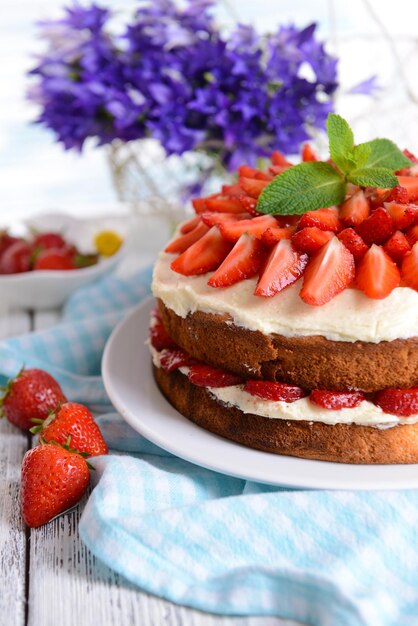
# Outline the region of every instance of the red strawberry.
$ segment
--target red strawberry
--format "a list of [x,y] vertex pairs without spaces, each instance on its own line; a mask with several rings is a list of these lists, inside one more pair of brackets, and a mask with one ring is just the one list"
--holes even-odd
[[357,226],[356,230],[366,244],[370,246],[373,244],[382,244],[386,242],[395,230],[393,219],[383,207],[381,207],[373,211],[371,215]]
[[7,247],[0,258],[0,274],[15,274],[29,271],[31,268],[31,262],[33,251],[32,247],[23,240],[19,240]]
[[161,366],[165,371],[170,372],[174,371],[184,366],[189,366],[197,363],[197,361],[186,352],[180,348],[173,349],[164,349],[160,354],[160,362]]
[[242,378],[234,374],[221,369],[215,368],[205,364],[197,364],[191,366],[188,375],[190,382],[197,386],[208,387],[224,387],[243,384]]
[[33,270],[73,270],[77,267],[71,254],[67,250],[63,249],[47,248],[38,255],[34,263]]
[[286,227],[269,227],[262,233],[261,238],[262,243],[269,247],[275,246],[277,242],[281,239],[290,239],[295,231],[295,226],[288,226]]
[[409,417],[418,414],[418,388],[412,388],[408,389],[386,389],[376,392],[374,399],[374,403],[382,409],[386,413],[388,413],[403,417]]
[[280,151],[276,150],[271,155],[271,161],[273,165],[278,166],[282,166],[287,167],[292,166],[292,165]]
[[341,205],[339,215],[340,219],[348,226],[356,226],[370,216],[370,205],[365,195],[363,190],[359,190]]
[[39,434],[42,439],[47,442],[60,444],[64,446],[70,437],[71,447],[79,452],[92,456],[96,456],[108,454],[108,448],[104,440],[100,430],[91,413],[86,407],[80,404],[72,402],[67,402],[61,405],[40,424],[30,429],[33,434]]
[[357,285],[369,298],[382,299],[386,297],[399,285],[400,279],[400,273],[398,267],[387,253],[379,245],[373,244],[358,265],[356,275]]
[[224,238],[233,242],[237,241],[241,236],[243,234],[247,232],[252,234],[258,238],[260,238],[265,230],[270,227],[272,228],[277,227],[277,222],[272,215],[262,215],[254,218],[232,222],[224,223],[220,225],[220,230]]
[[238,183],[234,183],[236,184],[228,185],[222,185],[221,191],[222,195],[227,196],[233,198],[240,197],[242,194],[242,189]]
[[303,163],[304,162],[314,162],[319,160],[319,156],[315,153],[310,144],[306,143],[305,143],[302,148],[302,152],[301,154]]
[[11,246],[11,245],[20,241],[18,238],[12,236],[6,231],[0,231],[0,256],[4,253],[7,248]]
[[331,410],[340,410],[344,408],[353,408],[359,405],[359,404],[366,399],[363,393],[359,391],[337,391],[317,390],[313,390],[309,397],[310,401],[324,408]]
[[259,296],[268,297],[273,296],[298,279],[303,273],[308,261],[308,256],[295,250],[289,240],[285,239],[281,239],[272,250],[268,258],[254,293]]
[[371,210],[375,210],[377,208],[381,207],[385,201],[386,201],[390,195],[391,189],[373,188],[366,188],[365,194],[368,199],[370,204]]
[[32,528],[38,527],[46,523],[61,513],[71,508],[82,498],[88,487],[90,478],[89,471],[86,461],[81,455],[54,444],[43,444],[26,452],[23,461],[21,473],[21,484],[20,495],[22,516],[26,524]]
[[243,209],[252,215],[258,216],[261,215],[256,209],[257,203],[257,199],[253,198],[250,196],[245,195],[241,195],[240,197],[240,201],[242,205]]
[[353,255],[355,262],[357,263],[361,260],[368,249],[368,246],[364,242],[358,233],[352,228],[347,228],[336,235]]
[[236,283],[253,276],[258,272],[263,262],[265,254],[262,243],[253,235],[244,233],[238,240],[228,255],[208,281],[208,285],[215,287],[225,287]]
[[300,230],[306,227],[316,227],[322,230],[327,231],[337,232],[342,229],[342,225],[339,219],[338,210],[336,207],[330,207],[328,208],[323,208],[313,211],[309,211],[302,215],[298,225]]
[[330,231],[325,231],[315,227],[307,227],[295,233],[292,237],[292,242],[295,248],[301,252],[305,252],[311,256],[313,255],[334,236],[334,233]]
[[207,211],[206,202],[207,198],[195,198],[191,200],[193,208],[197,214]]
[[176,272],[187,276],[203,274],[218,268],[231,249],[231,243],[225,240],[221,234],[217,226],[213,226],[205,235],[174,260],[171,264],[171,269]]
[[205,224],[210,227],[226,222],[234,222],[238,220],[245,219],[249,219],[250,215],[247,213],[234,214],[230,213],[209,212],[207,213],[202,213],[201,218],[204,223]]
[[403,153],[411,162],[415,164],[418,163],[418,159],[412,152],[407,149],[405,149],[404,148]]
[[246,177],[242,177],[239,179],[239,183],[243,190],[250,196],[257,199],[260,195],[263,190],[269,183],[268,181],[260,180],[255,179]]
[[200,221],[194,229],[182,235],[169,243],[167,247],[165,248],[165,252],[170,253],[181,253],[188,249],[189,247],[200,239],[208,232],[209,228],[206,224]]
[[183,223],[180,228],[180,232],[183,234],[186,234],[194,229],[200,222],[200,217],[201,216],[197,215],[195,216],[189,220]]
[[413,245],[413,246],[411,251],[405,255],[403,259],[401,271],[401,275],[404,283],[409,287],[418,291],[418,242]]
[[278,382],[263,381],[257,380],[249,380],[245,382],[244,390],[252,395],[259,397],[266,400],[275,401],[281,401],[291,403],[306,396],[305,391],[300,387]]
[[406,188],[401,186],[396,186],[390,190],[390,192],[387,198],[387,202],[394,202],[398,203],[405,204],[409,202],[409,196],[408,192]]
[[392,236],[384,245],[383,247],[385,251],[397,264],[401,264],[403,257],[412,249],[406,237],[402,232],[398,230]]
[[217,196],[218,197],[206,198],[206,211],[212,211],[222,213],[242,213],[242,205],[239,198],[232,198]]
[[406,235],[407,239],[411,246],[415,246],[414,245],[418,240],[418,224],[416,225],[411,227],[407,230]]
[[273,165],[269,167],[269,171],[274,177],[281,174],[282,173],[290,167],[291,167],[291,165],[285,166],[275,165]]
[[355,271],[354,257],[338,238],[334,237],[324,246],[320,250],[309,262],[305,270],[303,286],[300,293],[300,297],[308,304],[316,306],[320,306],[328,302],[350,285],[354,277]]
[[418,177],[414,176],[398,176],[399,185],[403,187],[407,190],[409,197],[409,201],[413,201],[418,198]]
[[418,217],[418,206],[411,204],[402,204],[395,202],[385,202],[384,206],[387,211],[392,218],[394,226],[397,229],[403,230],[413,224]]
[[22,429],[27,430],[33,426],[33,418],[40,420],[46,419],[49,413],[53,410],[61,403],[66,401],[65,396],[58,382],[48,373],[39,369],[23,369],[15,379],[9,381],[4,394],[1,400],[2,412],[11,423]]
[[46,249],[53,248],[58,249],[66,247],[67,243],[61,234],[53,232],[44,232],[36,235],[33,241],[34,248],[39,248]]
[[150,330],[150,342],[153,347],[158,351],[165,349],[170,349],[177,348],[177,345],[172,339],[167,332],[161,320],[157,319],[155,323],[151,325]]
[[273,176],[260,170],[251,167],[247,165],[243,165],[238,168],[238,174],[240,178],[245,177],[261,180],[269,181],[273,180]]

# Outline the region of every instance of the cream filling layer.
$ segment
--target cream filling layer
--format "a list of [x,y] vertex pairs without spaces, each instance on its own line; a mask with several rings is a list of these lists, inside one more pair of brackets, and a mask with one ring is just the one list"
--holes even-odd
[[170,265],[175,255],[161,252],[154,268],[152,287],[154,296],[162,299],[165,305],[182,318],[196,311],[218,314],[229,314],[235,325],[266,334],[276,333],[288,337],[298,337],[320,335],[330,340],[348,342],[362,341],[374,343],[418,337],[418,292],[406,287],[395,288],[388,297],[381,300],[370,299],[357,289],[347,289],[323,306],[313,306],[305,304],[298,295],[303,282],[299,281],[270,299],[253,295],[257,279],[247,279],[226,288],[212,288],[207,283],[210,274],[186,277],[172,271]]
[[[405,418],[383,412],[381,408],[367,400],[360,403],[357,407],[349,409],[345,408],[337,411],[326,409],[314,404],[306,397],[291,403],[265,400],[252,395],[245,391],[242,384],[220,388],[207,387],[208,393],[218,401],[227,406],[236,407],[244,413],[254,414],[271,419],[280,419],[292,421],[299,421],[318,422],[331,425],[339,423],[361,425],[383,429],[402,424],[413,424],[418,422],[418,415]],[[160,367],[159,353],[149,345],[154,365]],[[181,367],[180,372],[187,376],[189,367]]]

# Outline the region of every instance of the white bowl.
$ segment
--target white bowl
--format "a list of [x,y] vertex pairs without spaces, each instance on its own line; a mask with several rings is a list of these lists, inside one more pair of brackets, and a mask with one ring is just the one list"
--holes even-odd
[[41,231],[51,231],[61,233],[69,242],[74,244],[83,253],[93,252],[93,238],[98,231],[110,229],[119,233],[124,239],[124,243],[116,254],[108,258],[100,258],[97,264],[89,267],[72,270],[39,270],[9,275],[0,275],[0,308],[5,309],[28,309],[37,310],[59,308],[76,289],[96,281],[114,269],[123,256],[128,232],[124,220],[116,217],[97,217],[86,219],[80,219],[65,214],[52,213],[48,214],[40,214],[12,229],[12,233],[24,236],[32,228]]

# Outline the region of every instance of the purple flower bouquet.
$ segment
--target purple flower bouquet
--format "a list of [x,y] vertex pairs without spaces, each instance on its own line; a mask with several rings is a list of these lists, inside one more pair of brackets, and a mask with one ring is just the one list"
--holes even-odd
[[[301,30],[293,26],[282,26],[271,35],[258,35],[250,25],[239,25],[227,35],[219,28],[212,15],[213,0],[189,0],[182,9],[172,0],[146,0],[136,12],[132,20],[118,33],[111,27],[112,17],[109,11],[94,4],[86,8],[77,5],[66,9],[63,19],[41,23],[42,34],[48,45],[47,50],[31,73],[35,78],[29,97],[42,107],[37,122],[51,129],[66,149],[81,149],[88,138],[94,138],[98,145],[110,144],[116,172],[122,168],[117,153],[129,146],[129,157],[122,162],[131,162],[133,141],[153,139],[163,150],[165,155],[203,155],[203,159],[187,160],[185,182],[191,191],[196,191],[214,167],[232,170],[243,162],[250,164],[278,149],[288,154],[295,153],[313,130],[324,128],[327,115],[332,109],[332,96],[337,86],[336,70],[337,60],[326,52],[323,45],[315,36],[315,23]],[[154,188],[163,188],[157,178]],[[193,169],[195,175],[187,177]],[[151,149],[150,168],[153,161]]]

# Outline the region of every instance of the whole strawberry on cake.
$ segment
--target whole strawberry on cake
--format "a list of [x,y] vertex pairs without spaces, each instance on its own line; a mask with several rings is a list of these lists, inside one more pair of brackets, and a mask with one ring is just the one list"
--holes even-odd
[[262,171],[245,165],[239,168],[237,184],[223,186],[220,193],[192,201],[197,215],[182,225],[155,264],[152,290],[159,304],[151,319],[150,342],[155,379],[163,394],[180,413],[207,430],[249,447],[280,454],[346,463],[418,463],[418,203],[418,159],[386,139],[377,139],[356,145],[349,124],[338,115],[330,114],[327,123],[331,159],[321,162],[308,145],[303,148],[301,164],[293,165],[279,152],[274,152],[269,167]]

